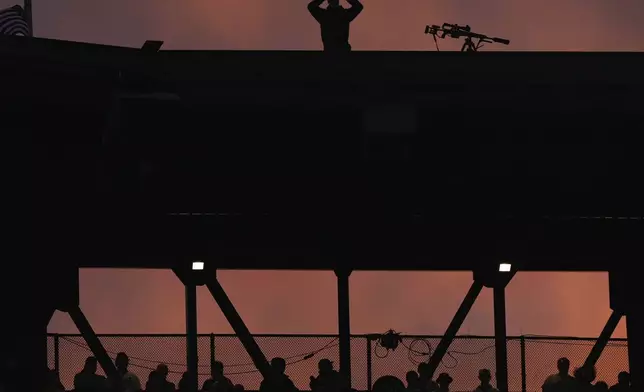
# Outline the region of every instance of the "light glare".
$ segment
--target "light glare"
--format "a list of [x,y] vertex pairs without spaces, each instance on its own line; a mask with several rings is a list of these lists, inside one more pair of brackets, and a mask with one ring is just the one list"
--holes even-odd
[[200,261],[194,261],[192,264],[192,270],[203,270],[204,268],[204,262]]
[[499,272],[511,272],[511,264],[507,263],[501,263],[499,266]]

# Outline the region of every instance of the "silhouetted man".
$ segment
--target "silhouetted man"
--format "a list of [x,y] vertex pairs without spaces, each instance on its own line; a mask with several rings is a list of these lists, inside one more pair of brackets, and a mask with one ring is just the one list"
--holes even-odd
[[569,375],[570,367],[570,361],[566,358],[560,358],[557,362],[558,373],[547,377],[542,386],[542,392],[562,392],[573,391],[575,382],[573,377]]
[[631,390],[631,377],[629,372],[624,371],[619,373],[618,378],[618,383],[612,386],[609,390],[612,392],[630,392]]
[[191,388],[189,384],[189,376],[188,372],[183,372],[182,376],[177,385],[177,391],[180,392],[191,392],[190,390]]
[[224,374],[224,367],[223,363],[219,361],[215,361],[213,364],[212,374],[212,378],[205,381],[202,388],[204,392],[231,392],[234,386],[230,379],[226,378]]
[[597,383],[596,381],[594,388],[594,392],[609,392],[609,388],[607,383],[603,381],[598,381]]
[[292,380],[285,374],[286,366],[286,361],[282,358],[276,357],[271,360],[271,366],[273,370],[276,380],[275,379],[276,384],[272,389],[267,380],[263,380],[260,385],[259,392],[293,392],[298,391]]
[[97,359],[94,357],[88,357],[85,362],[83,369],[74,376],[74,388],[76,392],[98,392],[103,391],[106,387],[106,380],[103,376],[96,374],[97,368]]
[[418,365],[417,370],[418,370],[419,378],[420,388],[422,392],[430,392],[434,391],[438,389],[438,385],[431,379],[429,364],[427,362],[423,362]]
[[401,380],[394,376],[390,375],[386,375],[378,378],[373,384],[371,391],[374,392],[406,392],[407,390],[404,384]]
[[309,385],[312,391],[317,392],[334,392],[343,390],[346,386],[347,383],[343,380],[341,375],[333,369],[333,362],[326,358],[320,360],[318,364],[318,377],[311,376]]
[[438,391],[441,392],[449,392],[449,389],[450,385],[453,381],[452,377],[447,373],[441,373],[436,380],[436,382],[438,385]]
[[175,385],[171,382],[166,379],[169,373],[168,365],[163,364],[159,364],[156,369],[150,373],[149,378],[146,384],[146,392],[175,392]]
[[420,392],[421,390],[420,385],[420,381],[419,376],[417,372],[412,370],[413,371],[408,371],[406,374],[407,390],[410,392]]
[[142,388],[138,376],[128,370],[129,362],[129,357],[123,352],[119,352],[115,359],[115,365],[119,374],[120,375],[123,389],[124,392],[140,392]]
[[47,375],[47,384],[45,392],[64,392],[65,390],[60,379],[59,373],[55,370],[49,368]]
[[491,371],[488,369],[480,369],[478,378],[481,384],[476,388],[475,392],[500,392],[495,388],[491,385]]
[[576,385],[574,391],[577,392],[593,392],[594,388],[592,384],[596,377],[596,369],[593,367],[586,367],[582,366],[582,367],[576,369],[574,373],[574,377]]
[[347,0],[352,8],[346,9],[341,6],[338,0],[327,0],[328,6],[326,9],[320,8],[324,0],[313,0],[308,4],[308,9],[312,16],[317,20],[320,25],[322,39],[325,51],[334,52],[348,52],[352,50],[349,42],[350,23],[363,11],[363,6],[359,0]]

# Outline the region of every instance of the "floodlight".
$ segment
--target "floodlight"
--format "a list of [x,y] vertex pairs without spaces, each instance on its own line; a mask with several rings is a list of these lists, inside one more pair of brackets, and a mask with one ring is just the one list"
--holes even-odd
[[511,272],[512,268],[512,265],[509,263],[500,263],[499,266],[499,272],[505,272],[503,273]]
[[192,264],[192,269],[193,271],[204,270],[204,262],[200,261],[193,261]]

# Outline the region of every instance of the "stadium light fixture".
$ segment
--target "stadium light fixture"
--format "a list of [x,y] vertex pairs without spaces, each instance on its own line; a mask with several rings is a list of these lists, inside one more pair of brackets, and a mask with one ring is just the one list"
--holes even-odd
[[512,268],[512,265],[509,263],[505,263],[505,262],[499,264],[499,272],[506,273],[507,273],[511,272]]
[[195,271],[199,271],[204,270],[204,262],[202,261],[193,261],[192,264],[192,270]]

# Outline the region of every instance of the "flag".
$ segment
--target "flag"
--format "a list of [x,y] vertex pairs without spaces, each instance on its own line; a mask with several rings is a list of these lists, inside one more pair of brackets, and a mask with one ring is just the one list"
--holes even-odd
[[22,7],[18,5],[16,5],[10,8],[0,10],[0,35],[30,36],[31,36],[30,28],[26,18],[25,13]]

